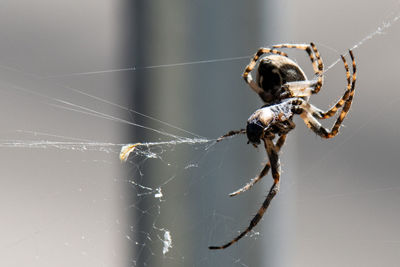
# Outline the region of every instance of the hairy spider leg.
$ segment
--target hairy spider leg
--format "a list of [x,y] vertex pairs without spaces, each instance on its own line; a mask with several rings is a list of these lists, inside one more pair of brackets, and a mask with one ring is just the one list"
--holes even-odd
[[[355,91],[356,76],[356,65],[353,53],[350,49],[349,53],[352,60],[353,73],[351,77],[348,65],[344,56],[341,56],[346,71],[347,87],[344,94],[334,106],[329,110],[325,112],[308,103],[308,99],[304,99],[303,96],[309,96],[318,92],[323,82],[322,77],[318,77],[318,80],[310,81],[301,81],[284,84],[284,86],[291,89],[286,98],[296,95],[297,97],[287,100],[293,114],[299,114],[309,128],[323,138],[331,138],[337,135],[340,127],[348,112],[351,106]],[[221,246],[212,246],[208,249],[224,249],[237,242],[255,227],[259,222],[268,208],[273,197],[279,192],[280,171],[280,164],[278,154],[280,147],[278,147],[279,144],[283,145],[284,141],[280,142],[278,140],[276,144],[273,143],[274,136],[264,136],[262,139],[269,158],[269,163],[266,164],[259,176],[261,176],[259,179],[255,178],[251,180],[249,188],[264,176],[271,167],[274,182],[263,204],[254,217],[247,228],[231,241]],[[333,116],[340,108],[342,109],[336,121],[330,131],[325,128],[319,123],[318,119],[324,119]],[[323,65],[316,47],[311,43],[310,45],[317,59],[318,65],[318,73],[316,75],[322,76],[323,69]],[[256,62],[260,57],[256,55],[247,67],[243,76],[246,80],[245,74],[249,75],[251,71],[255,66]],[[246,133],[242,130],[236,131],[232,131],[226,135],[229,136],[240,133]],[[294,47],[288,47],[291,45],[283,44],[275,47],[290,48],[295,48],[299,45],[292,45]],[[313,65],[315,60],[308,51]],[[243,188],[243,192],[247,190],[247,185]],[[283,95],[289,91],[282,94],[280,99],[284,99]],[[306,47],[304,50],[309,51]]]
[[272,174],[274,181],[268,194],[260,209],[259,209],[257,213],[251,221],[248,227],[241,233],[235,238],[231,241],[221,246],[210,246],[209,249],[224,249],[230,246],[238,241],[248,233],[256,226],[263,216],[269,206],[271,201],[278,192],[279,190],[280,176],[281,170],[280,166],[280,162],[277,149],[273,143],[271,139],[264,138],[263,140],[271,165]]
[[[246,185],[239,189],[234,192],[230,193],[229,196],[235,196],[248,190],[255,184],[263,178],[268,172],[271,166],[270,162],[268,162],[258,176],[257,176],[250,180]],[[284,145],[286,138],[287,134],[280,136],[278,140],[276,141],[275,146],[278,153],[283,145]]]
[[[355,86],[354,86],[356,79],[356,65],[352,51],[348,51],[352,60],[353,72],[352,76],[351,76],[348,64],[344,56],[342,54],[341,57],[346,71],[347,87],[343,96],[328,110],[324,111],[308,103],[304,103],[303,106],[310,113],[315,117],[319,119],[326,119],[331,117],[335,115],[340,108],[344,106],[351,96],[350,103],[353,98]],[[290,95],[296,97],[306,97],[311,95],[312,93],[311,87],[308,87],[307,81],[301,81],[299,82],[294,82],[285,84],[284,86],[287,86],[287,90],[290,91]]]
[[246,133],[246,129],[242,129],[238,130],[234,130],[230,131],[226,134],[220,137],[215,141],[218,142],[219,142],[228,137],[229,137],[240,134],[244,134]]
[[256,84],[252,77],[251,72],[255,67],[258,59],[263,55],[268,53],[275,54],[276,54],[287,57],[287,54],[278,50],[274,49],[266,48],[260,48],[254,55],[251,60],[250,62],[246,67],[242,75],[242,76],[245,81],[251,88],[254,91],[258,94],[260,94],[264,92],[264,90]]
[[316,88],[318,82],[314,80],[303,80],[305,81],[300,81],[288,82],[283,85],[282,84],[282,89],[283,93],[280,94],[280,99],[283,99],[297,97],[306,97],[310,96],[315,93],[315,86]]
[[331,117],[336,114],[336,113],[340,108],[344,106],[346,102],[350,99],[350,104],[346,104],[350,106],[346,108],[349,109],[351,104],[351,102],[354,96],[355,85],[356,79],[356,65],[353,53],[350,49],[349,53],[352,60],[352,78],[350,78],[350,74],[349,67],[345,58],[342,54],[341,57],[344,64],[346,72],[347,84],[347,88],[344,95],[343,95],[341,99],[337,101],[338,102],[327,111],[320,114],[320,118],[322,119],[326,119]]
[[[317,79],[316,81],[309,81],[310,83],[310,87],[312,84],[312,94],[317,94],[320,90],[323,84],[323,62],[321,58],[318,50],[313,42],[309,43],[311,44],[280,44],[272,46],[274,48],[290,48],[302,50],[306,51],[309,56],[310,60],[311,60],[315,75],[316,75]],[[314,57],[315,54],[315,59]]]
[[[283,85],[284,92],[281,95],[280,99],[295,97],[309,96],[312,94],[317,94],[320,90],[323,84],[323,72],[324,68],[323,66],[323,62],[320,56],[319,52],[314,43],[311,42],[310,44],[282,44],[271,46],[274,48],[290,48],[302,50],[306,51],[311,61],[313,67],[314,73],[317,78],[312,80],[301,81],[289,82]],[[259,88],[257,84],[253,82],[255,86]],[[255,90],[257,93],[259,91]]]
[[[339,129],[351,106],[355,91],[356,75],[356,65],[355,61],[354,56],[351,50],[349,50],[350,55],[352,59],[353,71],[352,79],[351,83],[350,90],[346,90],[344,96],[348,95],[347,99],[344,102],[343,107],[335,123],[330,131],[323,127],[319,122],[316,117],[317,117],[315,113],[311,108],[312,106],[301,99],[299,99],[299,102],[302,102],[296,112],[300,113],[300,117],[304,120],[305,124],[313,131],[320,136],[324,138],[331,138],[335,137],[338,133]],[[341,58],[346,66],[346,61],[344,57]],[[335,104],[334,108],[337,106]]]

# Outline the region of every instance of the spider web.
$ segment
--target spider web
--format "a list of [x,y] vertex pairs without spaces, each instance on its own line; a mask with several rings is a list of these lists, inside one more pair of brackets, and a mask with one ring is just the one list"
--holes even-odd
[[[246,266],[251,262],[252,251],[257,249],[253,243],[261,244],[260,233],[253,231],[250,235],[250,246],[240,253],[211,254],[206,249],[207,245],[226,241],[246,226],[250,216],[249,212],[238,218],[229,211],[220,212],[216,209],[193,211],[190,207],[190,200],[204,201],[208,198],[219,199],[207,194],[209,187],[225,187],[226,179],[210,180],[228,171],[231,155],[243,151],[243,146],[234,140],[215,146],[216,135],[209,138],[170,123],[171,119],[159,119],[131,108],[114,94],[100,97],[96,91],[85,90],[80,88],[100,88],[106,83],[100,75],[128,72],[149,72],[157,69],[209,65],[217,63],[237,64],[242,68],[247,62],[249,55],[177,63],[81,72],[56,72],[65,74],[38,75],[24,70],[30,67],[16,67],[6,64],[0,66],[3,75],[1,81],[4,112],[10,120],[2,122],[9,130],[2,130],[0,145],[3,150],[5,187],[18,195],[4,192],[6,206],[2,210],[9,210],[8,216],[30,222],[15,224],[15,220],[7,219],[3,228],[5,239],[2,244],[4,254],[14,255],[12,259],[4,257],[4,264],[11,263],[21,251],[29,251],[20,261],[34,262],[38,266],[49,266],[58,260],[70,257],[63,265],[88,266],[142,265],[153,266],[157,264],[183,266],[193,264],[215,266],[219,264]],[[314,170],[331,159],[330,155],[369,126],[371,121],[380,120],[396,106],[398,94],[379,111],[355,126],[353,131],[338,141],[338,145],[329,147],[331,151],[313,164],[301,177],[312,176]],[[400,186],[389,182],[385,185],[358,190],[320,192],[312,191],[312,200],[304,197],[299,202],[330,199],[344,200],[348,197],[373,194],[397,192]],[[381,24],[361,39],[356,39],[353,46],[345,44],[357,52],[378,36],[390,32],[400,17],[399,13],[394,12]],[[133,129],[152,133],[155,138],[150,140],[140,140],[105,129]],[[204,237],[192,241],[205,249],[195,251],[182,245],[190,235],[200,236]],[[377,240],[392,249],[398,248],[400,238],[396,236],[392,239],[385,237]],[[302,184],[292,179],[282,190],[282,195],[286,195]],[[337,52],[327,65],[326,73],[340,62]],[[25,203],[27,212],[20,213],[11,208],[13,203]],[[194,217],[195,225],[181,226],[180,220],[185,217]],[[261,200],[254,198],[249,208],[254,212]],[[212,237],[223,228],[222,240]],[[34,117],[26,113],[35,108],[39,111]],[[39,178],[44,174],[42,169],[51,173],[50,178]],[[102,217],[101,209],[106,209],[110,217]],[[253,162],[250,170],[259,169],[259,164]],[[229,208],[231,199],[219,205]],[[46,117],[47,112],[55,112],[54,118]],[[96,134],[82,129],[94,127]],[[249,176],[246,169],[237,176]],[[80,218],[77,227],[68,227],[75,224],[76,218]],[[35,206],[35,197],[43,200],[37,202],[41,206]],[[367,62],[362,53],[357,59]],[[116,193],[109,188],[123,188]],[[89,82],[84,79],[89,76],[95,78]],[[121,151],[125,153],[122,158],[124,162],[120,163]],[[398,131],[398,126],[392,126],[392,131]],[[29,111],[19,113],[21,107]],[[361,237],[358,241],[369,242]],[[101,231],[91,230],[97,226]],[[339,237],[332,242],[341,242]],[[180,158],[175,155],[189,155]],[[16,178],[16,185],[10,182]],[[71,230],[63,233],[61,229]],[[237,201],[249,201],[242,198]],[[112,213],[113,208],[119,211]],[[390,40],[395,37],[385,37]],[[33,187],[33,193],[28,190]]]

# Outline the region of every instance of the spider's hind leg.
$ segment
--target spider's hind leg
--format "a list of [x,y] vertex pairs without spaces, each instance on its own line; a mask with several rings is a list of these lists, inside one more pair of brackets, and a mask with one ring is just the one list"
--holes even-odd
[[[351,84],[348,84],[348,88],[343,96],[334,107],[330,110],[324,113],[320,114],[320,117],[316,116],[310,109],[310,105],[302,103],[299,107],[298,111],[302,111],[300,115],[308,127],[321,137],[326,138],[331,138],[335,137],[338,133],[339,129],[351,106],[353,99],[355,90],[356,74],[356,65],[353,53],[350,49],[349,52],[352,60],[353,70],[353,74]],[[343,107],[336,121],[331,130],[327,130],[326,128],[322,127],[316,118],[320,118],[323,119],[332,113],[336,113],[337,109],[343,106]],[[345,58],[341,56],[347,70],[347,64]],[[349,78],[349,72],[348,75]]]
[[320,56],[319,52],[314,43],[311,42],[310,44],[282,44],[271,46],[274,48],[292,48],[301,50],[306,51],[311,61],[316,78],[316,82],[315,87],[313,87],[312,93],[315,94],[319,92],[323,84],[323,62]]
[[280,163],[277,149],[276,148],[271,139],[263,139],[265,147],[271,163],[272,174],[274,181],[266,198],[256,214],[251,221],[248,227],[235,238],[229,242],[221,246],[211,246],[208,248],[213,250],[218,249],[224,249],[230,246],[238,241],[253,229],[259,222],[262,218],[270,204],[271,201],[278,192],[279,191],[280,175],[281,170],[280,169]]
[[[264,177],[266,176],[271,166],[270,162],[268,162],[262,170],[259,175],[250,180],[246,185],[239,189],[229,194],[230,197],[235,196],[240,194],[250,189],[251,188]],[[286,134],[281,136],[280,136],[275,145],[277,152],[279,152],[281,148],[284,144],[286,139]]]
[[310,96],[315,93],[315,89],[318,85],[318,81],[316,80],[306,80],[304,81],[287,82],[282,86],[280,95],[280,99],[283,99],[297,97],[306,97]]
[[345,92],[341,98],[337,101],[335,105],[331,107],[328,111],[324,112],[321,112],[320,117],[320,118],[325,119],[329,118],[335,115],[338,110],[339,109],[345,105],[349,98],[353,99],[355,86],[354,86],[356,79],[356,66],[354,58],[354,56],[351,50],[350,49],[349,53],[352,60],[352,69],[353,73],[351,77],[349,67],[346,60],[344,56],[342,54],[341,57],[342,61],[343,61],[346,72],[347,88]]
[[266,48],[260,48],[254,55],[251,60],[249,64],[246,67],[242,75],[242,76],[245,81],[250,87],[252,90],[258,94],[263,94],[264,90],[260,87],[257,84],[253,79],[251,73],[252,72],[261,56],[268,53],[275,54],[287,57],[287,54],[278,50],[274,49]]

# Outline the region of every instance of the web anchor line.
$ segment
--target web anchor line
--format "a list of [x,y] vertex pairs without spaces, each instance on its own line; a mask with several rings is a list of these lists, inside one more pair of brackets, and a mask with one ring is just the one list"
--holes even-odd
[[145,147],[148,148],[152,146],[168,145],[187,144],[203,144],[212,142],[215,143],[217,142],[217,139],[213,139],[195,138],[188,138],[184,139],[180,139],[171,141],[159,142],[151,142],[141,143],[127,144],[121,147],[121,151],[120,152],[119,157],[121,161],[126,162],[129,157],[130,154],[141,147]]

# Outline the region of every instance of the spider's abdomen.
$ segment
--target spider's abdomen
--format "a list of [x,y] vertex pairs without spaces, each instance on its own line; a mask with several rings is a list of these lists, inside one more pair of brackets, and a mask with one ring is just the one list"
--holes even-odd
[[307,79],[305,74],[297,64],[292,60],[284,56],[278,55],[270,55],[261,59],[258,66],[256,80],[258,86],[262,88],[264,92],[259,94],[263,101],[267,103],[272,103],[279,96],[281,87],[288,82],[298,81],[302,81]]

